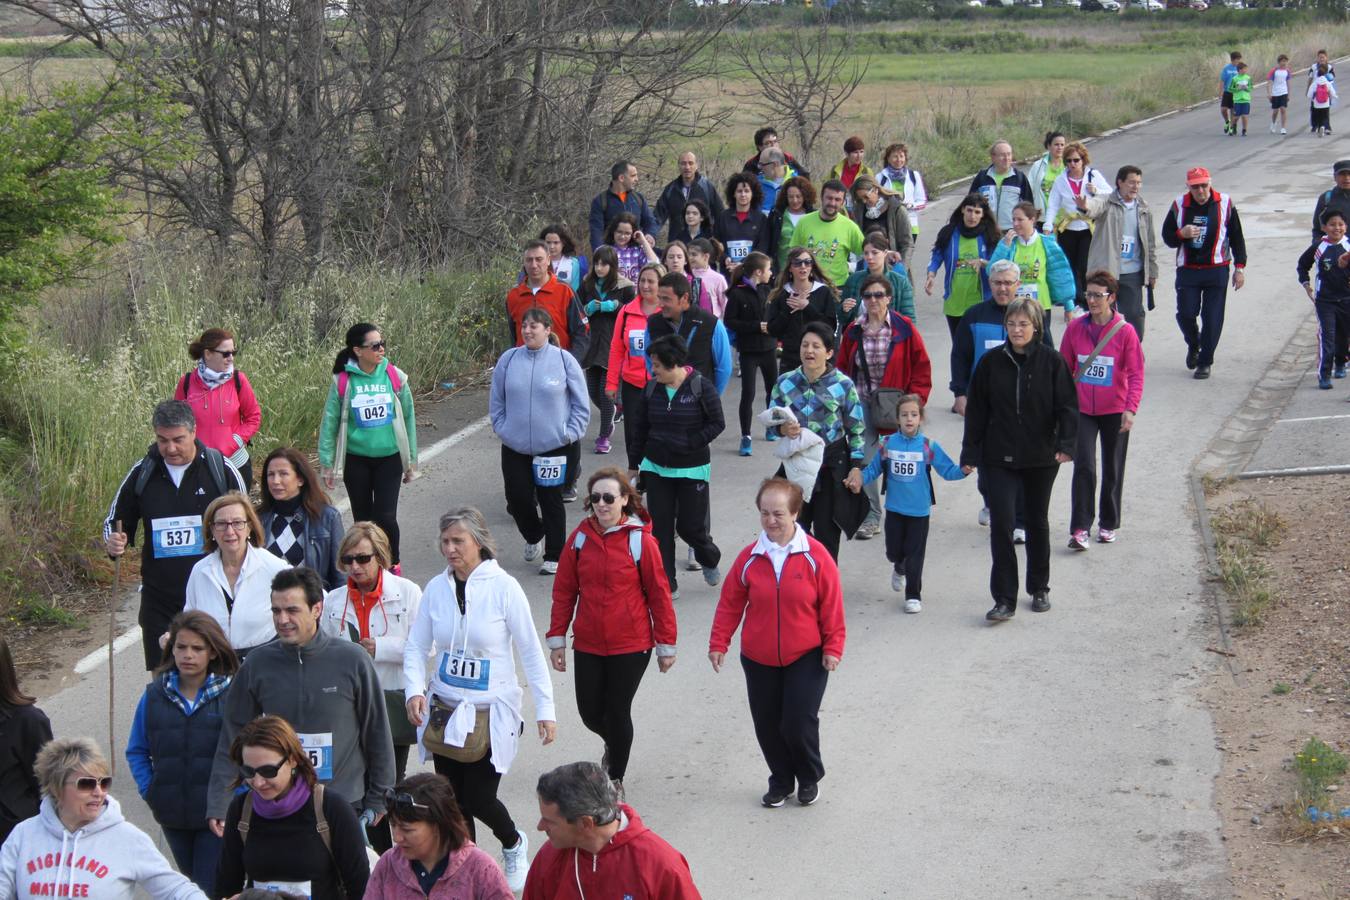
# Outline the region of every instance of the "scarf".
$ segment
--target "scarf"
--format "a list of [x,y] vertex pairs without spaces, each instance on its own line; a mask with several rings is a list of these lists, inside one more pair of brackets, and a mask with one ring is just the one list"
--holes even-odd
[[208,367],[204,361],[199,361],[197,368],[198,376],[209,390],[213,390],[224,384],[232,378],[234,374],[233,362],[225,372],[218,372]]
[[984,227],[983,219],[980,224],[972,228],[968,228],[963,222],[957,224],[957,228],[961,236],[968,239],[978,238],[983,231]]
[[870,219],[876,219],[881,217],[887,210],[887,200],[884,196],[878,199],[876,204],[866,209],[865,216]]
[[292,781],[291,788],[275,800],[266,800],[255,792],[252,799],[253,810],[261,817],[272,820],[283,819],[295,813],[310,800],[312,793],[308,784],[302,778]]
[[[359,586],[349,577],[347,584],[347,599],[346,603],[354,608],[357,614],[358,634],[356,641],[362,640],[370,637],[370,615],[374,608],[381,602],[383,589],[383,568],[377,572],[376,584],[371,592],[363,592]],[[342,618],[345,622],[345,607]]]

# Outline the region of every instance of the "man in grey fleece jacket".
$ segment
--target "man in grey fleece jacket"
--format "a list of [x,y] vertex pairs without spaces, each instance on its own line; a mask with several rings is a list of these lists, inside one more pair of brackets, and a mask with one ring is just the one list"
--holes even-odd
[[233,680],[223,710],[223,722],[211,776],[207,802],[207,817],[216,833],[221,835],[237,767],[230,758],[230,748],[241,727],[261,714],[284,717],[296,730],[322,781],[352,805],[366,827],[380,821],[385,811],[384,792],[395,784],[395,762],[384,697],[370,655],[358,644],[328,637],[317,628],[324,595],[321,579],[312,569],[301,567],[279,571],[272,582],[272,612],[278,638],[251,651]]

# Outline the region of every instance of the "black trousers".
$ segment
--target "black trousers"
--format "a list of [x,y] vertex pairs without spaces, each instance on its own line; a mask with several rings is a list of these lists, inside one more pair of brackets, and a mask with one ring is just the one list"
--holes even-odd
[[1023,492],[1026,504],[1027,561],[1026,588],[1029,594],[1049,590],[1050,556],[1048,510],[1058,466],[1013,469],[994,466],[984,466],[987,497],[991,513],[990,540],[992,563],[989,589],[996,604],[1016,609],[1018,594],[1018,562],[1012,534],[1014,523],[1016,500],[1019,489]]
[[348,453],[345,461],[343,479],[350,501],[353,521],[369,521],[379,526],[386,534],[390,543],[393,565],[400,562],[400,535],[397,520],[398,503],[403,474],[402,460],[398,454],[375,458]]
[[954,340],[956,332],[962,319],[962,316],[954,316],[946,315],[945,317],[949,331],[949,337]]
[[[1077,439],[1073,465],[1070,531],[1089,530],[1096,515],[1099,527],[1113,530],[1120,527],[1124,469],[1127,452],[1129,433],[1119,431],[1123,415],[1119,413],[1096,416],[1079,413]],[[1096,502],[1097,476],[1097,445],[1099,438],[1101,446],[1101,489],[1099,507]]]
[[738,408],[741,436],[752,435],[756,394],[755,380],[758,373],[763,382],[766,401],[777,378],[778,371],[776,353],[772,351],[749,353],[742,351],[740,355],[742,390]]
[[608,770],[611,778],[622,780],[625,776],[634,737],[634,731],[631,712],[633,700],[650,661],[652,650],[605,656],[573,650],[574,679],[578,711],[586,728],[602,738],[608,751]]
[[[522,538],[530,545],[544,539],[544,560],[556,562],[560,557],[566,538],[566,511],[562,497],[563,485],[547,487],[535,485],[532,455],[519,453],[503,444],[501,450],[501,462],[508,513],[515,522]],[[572,443],[537,455],[549,457],[565,456],[569,472],[574,472],[579,466],[580,456],[579,443]]]
[[497,796],[502,775],[496,771],[491,761],[491,749],[482,759],[473,763],[463,763],[440,756],[433,756],[435,771],[449,780],[471,837],[477,844],[475,818],[487,825],[504,848],[514,847],[519,839],[516,826],[509,812]]
[[[143,593],[137,619],[141,628],[144,658],[146,671],[152,671],[164,661],[165,654],[159,645],[159,638],[167,633],[172,620],[182,609],[181,604],[177,611],[169,611],[147,604]],[[185,598],[180,598],[183,605],[185,605]]]
[[1346,354],[1347,340],[1350,336],[1350,301],[1329,301],[1317,300],[1314,304],[1319,327],[1318,368],[1319,378],[1331,378],[1333,365],[1342,366],[1346,365]]
[[1067,228],[1058,234],[1058,243],[1065,253],[1074,276],[1076,292],[1075,303],[1082,309],[1085,305],[1083,293],[1085,285],[1087,261],[1093,233],[1090,229],[1074,230]]
[[1177,321],[1188,347],[1198,349],[1198,365],[1212,366],[1224,323],[1229,269],[1225,266],[1205,269],[1178,268],[1176,272]]
[[922,599],[922,578],[930,520],[928,516],[917,517],[886,511],[884,525],[886,558],[893,564],[894,571],[905,576],[905,599]]
[[[366,828],[367,839],[370,844],[377,852],[382,854],[392,847],[392,839],[390,822],[387,817],[375,825]],[[395,757],[396,769],[395,784],[402,782],[406,774],[407,762],[411,745],[401,744],[395,744],[393,748]]]
[[716,568],[720,561],[721,553],[708,532],[709,510],[709,482],[687,478],[667,478],[651,472],[643,472],[642,477],[646,498],[646,504],[652,520],[652,531],[660,546],[663,564],[672,590],[678,589],[676,574],[675,538],[677,534],[694,552],[695,559],[705,568]]
[[615,403],[608,398],[605,392],[605,384],[607,376],[607,371],[604,367],[596,366],[588,366],[584,373],[590,398],[600,412],[600,427],[598,437],[609,438],[613,431],[613,423],[615,411]]
[[823,648],[815,648],[787,666],[765,666],[741,655],[751,715],[757,739],[770,772],[769,789],[779,793],[790,793],[797,785],[810,785],[819,782],[825,773],[820,750],[818,713],[828,680],[828,673],[822,666]]
[[623,420],[625,449],[627,457],[627,466],[630,471],[637,471],[642,459],[634,448],[635,433],[636,427],[630,412],[642,402],[642,388],[636,387],[621,379],[620,384],[620,399],[624,409],[628,411]]
[[1133,326],[1141,342],[1143,341],[1146,316],[1146,303],[1144,297],[1144,271],[1121,274],[1118,280],[1117,309],[1129,324]]

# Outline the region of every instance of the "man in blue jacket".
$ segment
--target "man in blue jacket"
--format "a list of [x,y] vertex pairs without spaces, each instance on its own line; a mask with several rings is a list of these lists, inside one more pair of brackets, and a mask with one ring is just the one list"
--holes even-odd
[[593,199],[589,215],[589,234],[592,250],[603,245],[605,232],[612,219],[623,212],[632,213],[638,221],[641,232],[655,237],[659,227],[643,196],[637,191],[639,177],[637,168],[626,160],[620,160],[611,167],[611,181],[609,187]]

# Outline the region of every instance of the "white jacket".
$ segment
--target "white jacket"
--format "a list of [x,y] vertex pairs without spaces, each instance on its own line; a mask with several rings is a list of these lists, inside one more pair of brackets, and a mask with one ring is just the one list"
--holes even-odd
[[263,549],[248,545],[238,580],[233,589],[233,606],[227,606],[224,595],[232,590],[226,579],[219,549],[198,561],[192,569],[187,583],[185,610],[199,610],[208,614],[220,624],[234,649],[250,649],[273,639],[275,635],[270,599],[272,580],[277,573],[289,567],[288,562]]
[[[491,757],[495,770],[506,774],[519,746],[523,694],[517,678],[513,648],[518,652],[532,692],[537,721],[556,721],[551,678],[526,596],[519,583],[490,558],[474,569],[465,585],[466,613],[461,616],[450,569],[433,578],[424,589],[422,601],[405,644],[403,674],[407,697],[427,693],[429,709],[431,693],[459,707],[446,730],[447,742],[458,746],[473,728],[475,707],[490,709]],[[457,655],[487,662],[486,685],[480,690],[446,683],[452,658]],[[429,682],[426,665],[428,655],[432,655],[432,671]]]
[[[403,673],[405,641],[420,604],[423,591],[414,582],[396,575],[386,569],[382,574],[382,596],[369,616],[369,634],[375,641],[374,664],[382,689],[386,691],[402,691],[404,686]],[[330,636],[359,642],[359,622],[356,607],[349,601],[348,586],[344,584],[326,594],[319,627]]]
[[43,798],[38,815],[18,824],[0,850],[0,898],[81,897],[96,900],[133,900],[138,887],[157,900],[205,900],[206,895],[183,875],[176,873],[148,836],[125,819],[116,800],[110,795],[100,816],[74,834],[66,830],[49,798]]
[[[1044,233],[1049,234],[1065,230],[1081,231],[1089,229],[1090,222],[1085,213],[1078,209],[1068,179],[1067,169],[1055,179],[1050,192],[1044,218]],[[1089,167],[1085,175],[1084,190],[1089,183],[1099,195],[1109,195],[1113,189],[1099,170]],[[1065,223],[1056,222],[1062,213]]]

